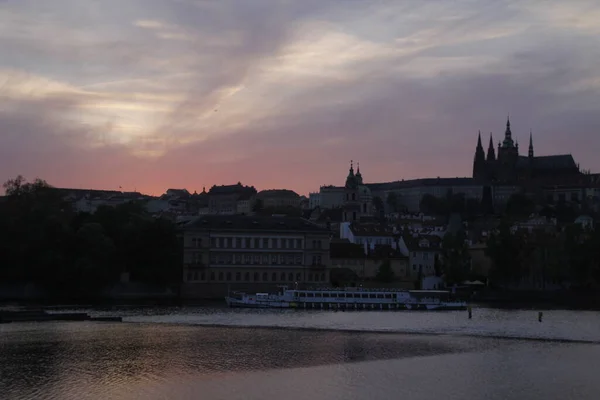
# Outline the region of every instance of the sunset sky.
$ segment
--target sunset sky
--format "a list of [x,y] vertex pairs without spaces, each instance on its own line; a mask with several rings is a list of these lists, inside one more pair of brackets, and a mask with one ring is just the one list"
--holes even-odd
[[486,149],[491,131],[497,144],[503,134],[507,113],[523,154],[532,128],[536,155],[572,153],[582,167],[600,173],[600,3],[596,0],[542,1],[357,0],[0,0],[0,179],[4,181],[19,174],[31,179],[39,177],[58,187],[136,190],[158,195],[170,187],[201,191],[203,186],[241,182],[261,189],[288,188],[306,194],[324,184],[343,184],[350,159],[358,160],[366,182],[442,176],[470,176],[478,129],[482,132]]

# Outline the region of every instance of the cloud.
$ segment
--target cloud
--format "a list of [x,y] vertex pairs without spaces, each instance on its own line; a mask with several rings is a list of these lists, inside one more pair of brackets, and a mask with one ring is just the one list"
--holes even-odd
[[60,186],[132,187],[159,194],[169,186],[196,189],[218,183],[244,182],[266,188],[287,187],[307,193],[322,184],[342,184],[350,159],[359,160],[367,181],[382,181],[423,176],[469,176],[477,131],[493,132],[496,141],[501,137],[507,112],[511,114],[515,134],[523,143],[532,128],[537,154],[571,151],[584,167],[598,170],[600,74],[594,66],[600,61],[600,43],[595,16],[600,12],[594,1],[512,1],[451,3],[443,1],[369,2],[349,0],[342,6],[330,0],[260,0],[252,1],[144,0],[93,2],[57,0],[51,6],[30,0],[4,3],[0,13],[0,51],[11,56],[0,59],[0,167],[6,179],[17,174],[42,177]]

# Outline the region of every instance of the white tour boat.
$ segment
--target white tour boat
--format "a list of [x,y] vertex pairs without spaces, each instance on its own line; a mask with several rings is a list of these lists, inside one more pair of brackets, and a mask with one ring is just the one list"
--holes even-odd
[[225,298],[229,307],[262,308],[328,309],[337,310],[462,310],[467,308],[466,301],[450,300],[450,292],[438,290],[414,290],[350,288],[306,289],[308,290],[290,289],[282,285],[278,294],[263,293],[249,294],[241,292],[232,292]]

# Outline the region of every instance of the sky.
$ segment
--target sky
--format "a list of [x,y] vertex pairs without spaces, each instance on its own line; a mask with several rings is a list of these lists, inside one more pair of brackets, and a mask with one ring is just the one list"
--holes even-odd
[[572,153],[581,167],[600,173],[600,3],[596,0],[497,0],[491,1],[451,0],[0,0],[0,178],[3,182],[20,174],[31,180],[39,177],[58,187],[135,190],[158,195],[173,187],[199,191],[215,184],[249,184],[261,189],[288,188],[305,195],[325,184],[343,185],[351,159],[359,163],[365,182],[381,182],[422,177],[470,176],[479,129],[486,149],[491,131],[496,145],[504,133],[506,118],[510,113],[512,132],[526,154],[530,129],[533,134],[536,155]]

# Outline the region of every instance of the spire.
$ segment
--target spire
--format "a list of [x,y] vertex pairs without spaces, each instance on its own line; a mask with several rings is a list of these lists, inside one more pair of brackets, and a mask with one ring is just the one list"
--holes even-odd
[[478,133],[478,138],[477,149],[481,148],[482,149],[483,149],[482,144],[481,138],[481,134],[480,129]]
[[353,160],[351,160],[350,163],[349,176],[354,176],[353,164]]
[[482,144],[481,137],[481,133],[479,130],[477,144],[475,154],[473,165],[473,178],[478,179],[485,178],[486,169],[486,165],[485,153]]
[[510,148],[514,147],[514,142],[513,142],[509,116],[508,115],[506,125],[505,136],[504,140],[502,144],[502,147],[507,148],[511,147]]
[[363,183],[362,175],[360,171],[360,166],[358,162],[357,163],[357,168],[356,175],[355,175],[359,184],[362,185]]
[[532,131],[530,128],[530,134],[529,147],[529,151],[528,155],[530,159],[533,159],[534,157],[534,153],[532,137]]
[[496,155],[495,157],[495,152],[492,134],[490,131],[490,137],[487,155],[487,161],[495,161]]

